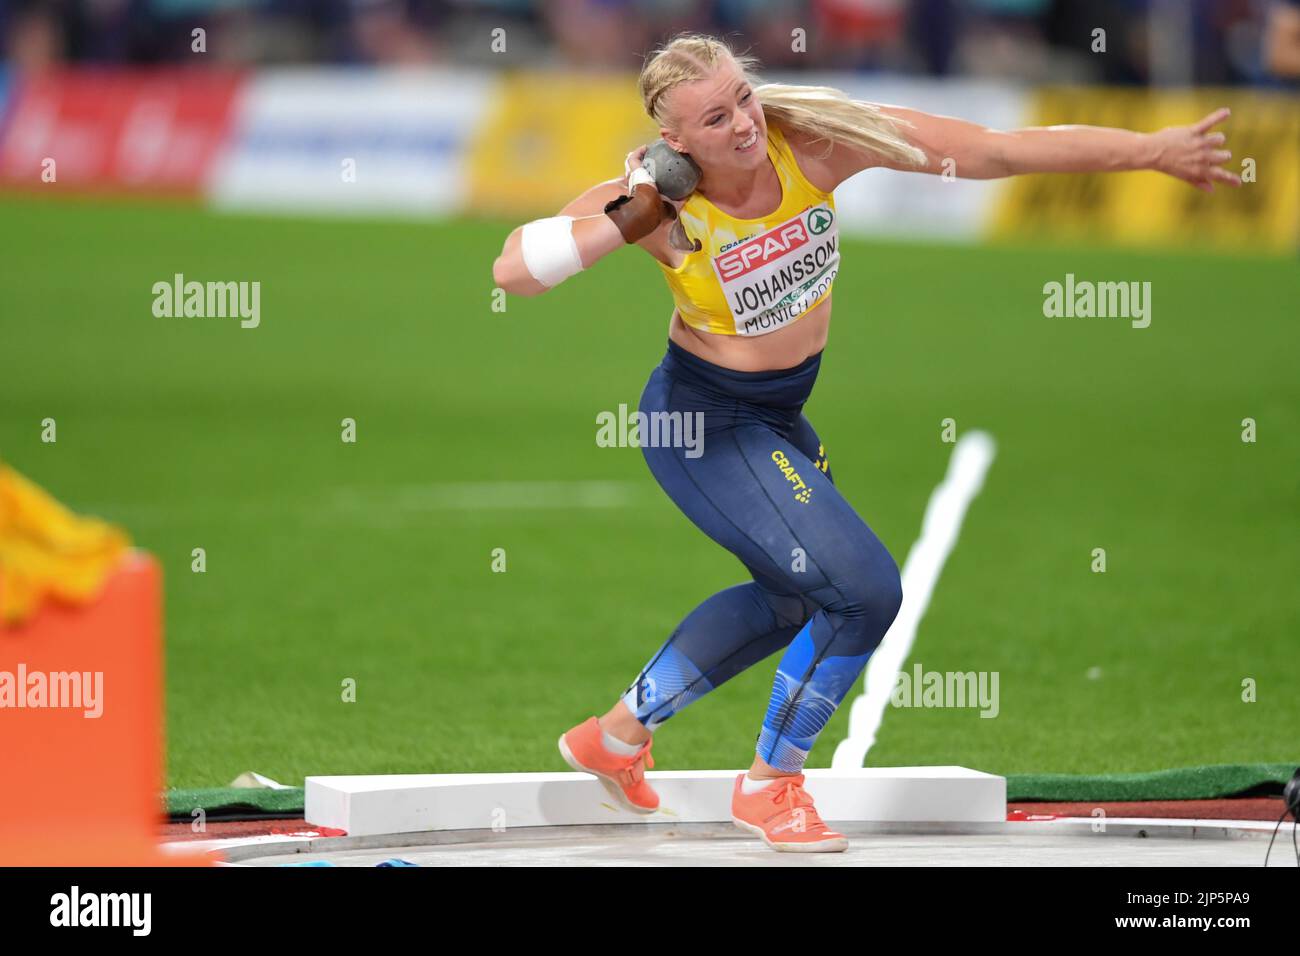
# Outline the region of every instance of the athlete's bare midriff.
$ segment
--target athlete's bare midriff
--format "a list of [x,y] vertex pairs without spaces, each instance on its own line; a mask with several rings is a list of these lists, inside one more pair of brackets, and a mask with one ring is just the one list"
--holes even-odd
[[684,322],[678,310],[674,309],[668,337],[683,348],[713,364],[741,371],[762,371],[792,368],[823,349],[827,341],[830,316],[831,297],[829,295],[806,315],[782,329],[759,336],[728,335],[708,332],[693,328]]

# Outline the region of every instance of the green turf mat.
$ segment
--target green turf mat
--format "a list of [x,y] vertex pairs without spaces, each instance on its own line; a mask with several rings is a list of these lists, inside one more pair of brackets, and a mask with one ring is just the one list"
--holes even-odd
[[201,808],[208,814],[249,810],[269,815],[275,813],[287,816],[300,816],[304,809],[304,788],[294,787],[280,790],[247,788],[205,788],[168,790],[165,796],[168,816],[189,820],[194,810]]
[[1209,799],[1234,796],[1250,792],[1280,795],[1282,786],[1296,772],[1295,764],[1254,764],[1174,768],[1151,772],[1092,775],[1046,774],[1016,774],[1007,776],[1007,801],[1123,801]]

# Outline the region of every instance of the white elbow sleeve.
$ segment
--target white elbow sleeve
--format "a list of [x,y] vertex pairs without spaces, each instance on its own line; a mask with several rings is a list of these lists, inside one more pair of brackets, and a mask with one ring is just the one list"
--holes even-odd
[[549,288],[582,270],[583,266],[572,230],[573,216],[558,216],[529,222],[523,228],[521,238],[521,251],[528,272],[539,282]]

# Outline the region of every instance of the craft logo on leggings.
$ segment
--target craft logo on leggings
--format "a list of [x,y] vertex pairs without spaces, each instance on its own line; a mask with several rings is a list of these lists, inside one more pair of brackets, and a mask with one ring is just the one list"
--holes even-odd
[[840,260],[837,220],[829,204],[808,207],[787,221],[761,234],[729,247],[713,259],[713,265],[732,314],[736,335],[756,335],[767,333],[796,319],[824,296],[836,276]]
[[811,495],[811,490],[802,479],[783,451],[777,450],[772,453],[772,459],[786,478],[793,486],[795,500],[801,503],[808,503]]

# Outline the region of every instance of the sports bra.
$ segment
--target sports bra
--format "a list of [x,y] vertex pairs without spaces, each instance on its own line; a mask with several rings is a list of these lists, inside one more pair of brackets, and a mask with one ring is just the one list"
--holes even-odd
[[758,219],[739,219],[720,210],[698,193],[692,193],[678,213],[688,238],[701,240],[701,249],[688,255],[675,269],[658,260],[683,321],[695,329],[719,334],[752,336],[766,334],[793,323],[828,296],[839,267],[838,225],[833,194],[816,188],[800,170],[784,133],[769,123],[766,147],[782,188],[782,203],[772,214]]

